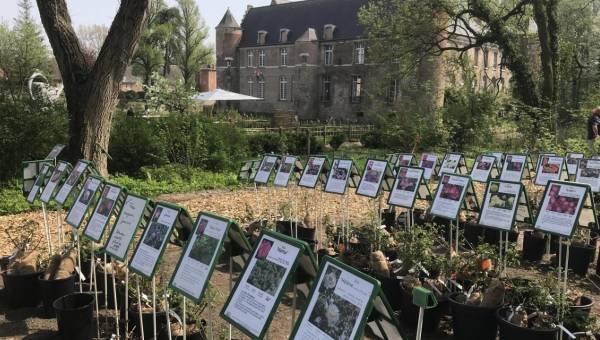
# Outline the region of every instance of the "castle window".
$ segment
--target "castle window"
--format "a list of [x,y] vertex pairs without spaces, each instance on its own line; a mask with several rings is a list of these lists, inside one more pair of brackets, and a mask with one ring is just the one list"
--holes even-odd
[[250,51],[247,51],[247,67],[253,67],[254,63],[254,52],[252,50],[248,50]]
[[231,67],[233,62],[233,58],[229,57],[226,57],[225,59],[226,65],[227,67]]
[[247,81],[248,86],[248,90],[247,94],[250,96],[253,96],[254,89],[254,80],[252,76],[248,76]]
[[322,79],[322,83],[321,98],[322,101],[326,102],[330,101],[331,97],[331,79],[329,75],[324,75]]
[[264,67],[265,65],[265,52],[262,48],[260,51],[259,49],[258,66],[260,67]]
[[392,80],[388,89],[387,98],[388,103],[393,103],[397,100],[399,92],[399,85],[397,80]]
[[365,62],[365,52],[366,46],[365,42],[359,42],[355,43],[355,49],[354,58],[355,64],[364,64]]
[[285,28],[280,30],[279,42],[281,43],[285,43],[288,42],[288,37],[290,30]]
[[324,40],[333,40],[333,37],[336,26],[331,24],[328,24],[324,26],[323,37]]
[[300,53],[301,63],[304,64],[308,64],[309,54],[307,53],[302,53],[301,55]]
[[352,76],[351,102],[354,103],[360,103],[361,101],[362,94],[363,90],[363,83],[362,76],[354,75],[356,76]]
[[258,30],[257,44],[262,45],[264,45],[266,42],[266,37],[268,32],[266,31],[261,31],[263,30],[259,31]]
[[327,65],[332,65],[333,63],[333,45],[325,45],[324,58],[324,64]]
[[284,48],[280,48],[280,66],[287,66],[287,59],[288,53],[287,48],[283,47]]
[[264,78],[260,77],[258,81],[258,86],[256,96],[259,98],[264,99],[265,95],[265,85]]
[[288,82],[286,77],[285,76],[281,76],[280,79],[280,80],[279,101],[286,101],[288,98]]

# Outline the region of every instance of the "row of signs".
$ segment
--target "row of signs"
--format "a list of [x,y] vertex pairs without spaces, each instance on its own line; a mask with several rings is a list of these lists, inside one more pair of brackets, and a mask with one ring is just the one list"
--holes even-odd
[[[377,323],[385,323],[388,337],[399,338],[398,327],[378,281],[332,258],[326,258],[318,272],[312,251],[306,243],[271,231],[262,232],[253,251],[238,225],[227,219],[208,213],[200,213],[192,228],[170,281],[170,287],[196,302],[202,299],[227,238],[241,244],[246,253],[252,252],[234,288],[221,312],[221,316],[254,339],[262,338],[266,332],[288,284],[299,267],[316,281],[292,336],[295,339],[304,339],[310,336],[319,339],[338,338],[359,339],[373,308],[377,311]],[[105,181],[90,171],[89,162],[81,161],[73,167],[61,161],[55,166],[49,163],[43,165],[27,198],[31,202],[41,198],[46,204],[53,200],[62,206],[72,194],[76,197],[67,214],[66,221],[76,232],[83,227],[83,236],[100,243],[114,213],[116,218],[111,231],[104,244],[104,252],[124,262],[138,228],[145,225],[145,229],[132,255],[128,265],[132,271],[146,278],[154,276],[158,264],[174,230],[182,218],[189,218],[184,209],[166,202],[153,203],[147,199],[127,192],[125,188]]]

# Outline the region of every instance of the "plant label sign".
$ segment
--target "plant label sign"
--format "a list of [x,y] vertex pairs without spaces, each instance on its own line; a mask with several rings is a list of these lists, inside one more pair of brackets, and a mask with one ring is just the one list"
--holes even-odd
[[481,213],[479,216],[479,224],[492,228],[506,231],[510,231],[513,227],[513,222],[516,218],[517,210],[520,201],[523,185],[519,183],[496,181],[490,181],[487,186]]
[[434,173],[437,162],[437,155],[429,154],[422,154],[419,164],[419,168],[420,167],[424,169],[424,179],[426,180],[430,180],[432,176],[433,172]]
[[588,184],[591,186],[592,192],[600,192],[600,160],[588,159],[581,159],[578,163],[576,174],[575,181],[579,183]]
[[79,228],[103,181],[103,179],[95,176],[89,176],[85,181],[79,194],[70,209],[65,220],[68,224],[74,228]]
[[476,159],[472,169],[471,170],[471,177],[474,181],[483,183],[487,182],[493,169],[496,169],[495,165],[496,163],[496,158],[492,155],[479,155]]
[[273,232],[264,232],[259,239],[251,257],[248,261],[235,286],[221,312],[223,318],[237,327],[253,339],[262,339],[277,308],[291,273],[296,268],[299,258],[306,250],[304,244],[298,241]]
[[65,147],[66,146],[62,144],[59,144],[55,145],[46,157],[45,159],[56,159]]
[[238,179],[243,180],[253,180],[255,176],[261,161],[259,160],[251,160],[243,163],[238,173]]
[[262,161],[254,179],[255,183],[266,184],[268,183],[269,179],[277,161],[278,157],[274,155],[265,155]]
[[587,185],[552,180],[548,182],[545,191],[544,197],[535,222],[534,228],[546,232],[562,236],[571,237],[575,229],[585,199],[589,189]]
[[276,174],[274,181],[274,185],[280,187],[287,187],[292,173],[293,173],[297,159],[297,156],[283,156]]
[[398,170],[396,178],[392,189],[388,199],[388,204],[403,207],[409,209],[413,208],[423,176],[424,170],[425,169],[405,166],[401,166]]
[[414,155],[412,154],[399,154],[396,162],[390,164],[395,164],[396,167],[405,166],[410,166],[414,158]]
[[453,153],[449,153],[445,155],[445,156],[439,171],[439,173],[452,173],[450,174],[456,173],[457,169],[461,166],[462,155],[461,154]]
[[510,154],[506,156],[501,172],[500,179],[502,181],[521,182],[524,170],[527,165],[527,156],[519,154]]
[[124,261],[126,254],[135,234],[135,232],[141,223],[148,203],[147,199],[132,194],[128,194],[125,199],[105,247],[106,252],[113,257],[122,261]]
[[230,222],[226,219],[205,213],[201,213],[198,217],[191,235],[183,251],[170,282],[170,287],[188,297],[197,303],[201,300],[215,265],[221,252],[222,245],[226,237]]
[[83,235],[96,242],[101,240],[109,220],[115,209],[119,198],[122,192],[122,187],[112,184],[106,184],[101,192],[100,197],[83,233]]
[[363,172],[363,176],[356,191],[356,194],[373,198],[377,197],[386,173],[388,169],[388,162],[384,160],[376,160],[368,159]]
[[40,200],[45,203],[49,203],[50,199],[52,198],[55,191],[60,181],[64,176],[68,170],[69,164],[61,161],[54,169],[51,176],[49,181],[44,188],[40,197]]
[[432,215],[450,219],[457,219],[468,187],[471,184],[470,177],[466,176],[443,173],[440,180],[430,211]]
[[566,166],[568,175],[576,175],[577,170],[577,166],[578,160],[585,158],[583,153],[567,153],[566,158]]
[[34,202],[35,199],[44,185],[47,176],[49,171],[50,171],[51,167],[49,164],[44,164],[33,185],[27,197],[27,200],[30,204]]
[[504,157],[504,153],[500,152],[490,152],[487,154],[494,156],[496,159],[496,165],[497,165],[499,169],[503,163]]
[[315,188],[319,179],[322,170],[326,162],[326,157],[320,157],[312,156],[309,157],[305,168],[299,182],[299,186],[311,188]]
[[326,192],[344,195],[346,191],[351,174],[353,170],[353,161],[348,159],[335,159],[332,164],[332,168],[329,174],[324,190]]
[[129,264],[130,268],[147,279],[151,278],[154,274],[157,265],[169,239],[174,225],[179,214],[178,210],[159,203],[154,209],[151,219],[140,240]]
[[363,333],[366,321],[370,314],[380,289],[377,282],[354,271],[336,260],[327,257],[321,266],[316,283],[312,286],[307,303],[296,324],[290,338],[301,340],[310,339],[319,340],[342,339],[360,339]]
[[563,170],[564,158],[557,156],[548,156],[546,155],[541,157],[536,171],[536,175],[535,179],[534,184],[540,186],[544,186],[551,180],[560,180],[561,175]]
[[67,179],[60,189],[56,195],[54,199],[59,205],[64,205],[64,204],[68,197],[71,193],[81,177],[86,170],[89,164],[81,160],[76,163],[76,164],[72,171],[67,178]]
[[400,154],[394,153],[392,154],[388,154],[386,158],[387,160],[390,164],[394,164],[398,161],[399,155]]

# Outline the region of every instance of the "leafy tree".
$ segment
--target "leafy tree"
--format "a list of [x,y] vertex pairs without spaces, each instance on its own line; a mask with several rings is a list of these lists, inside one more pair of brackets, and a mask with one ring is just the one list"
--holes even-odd
[[21,98],[27,87],[27,83],[30,76],[37,70],[47,74],[50,69],[49,54],[39,27],[35,22],[32,16],[31,11],[32,5],[30,0],[20,0],[18,5],[20,9],[18,17],[15,20],[12,30],[5,25],[0,25],[0,68],[4,72],[6,88],[14,101]]
[[208,30],[199,12],[198,6],[194,0],[177,0],[181,14],[176,33],[176,41],[177,47],[175,55],[176,61],[183,75],[185,85],[191,88],[195,81],[195,76],[201,66],[209,62],[212,51],[203,44],[208,35]]

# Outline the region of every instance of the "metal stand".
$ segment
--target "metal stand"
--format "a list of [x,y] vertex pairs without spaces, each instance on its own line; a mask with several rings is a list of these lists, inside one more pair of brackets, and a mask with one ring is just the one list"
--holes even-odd
[[125,303],[124,301],[125,307],[125,338],[127,339],[129,335],[128,333],[129,313],[129,278],[128,261],[127,256],[126,254],[125,265]]
[[156,310],[156,285],[155,278],[153,275],[152,280],[152,298],[153,318],[153,339],[157,339],[157,329]]
[[419,309],[418,321],[416,337],[416,340],[421,340],[422,334],[423,323],[424,315],[424,309],[425,308],[421,307]]
[[145,340],[144,333],[143,319],[142,310],[141,296],[140,287],[139,277],[136,277],[137,289],[138,310],[139,321],[139,325],[141,337],[142,340]]
[[[231,255],[231,251],[230,249],[229,264],[229,293],[231,294],[232,289],[233,285],[233,272],[232,268],[233,264],[233,258]],[[233,332],[232,326],[233,325],[229,324],[228,329],[228,340],[231,340],[232,338],[232,330]]]
[[45,204],[46,203],[42,202],[42,207],[43,215],[45,230],[46,230],[47,246],[49,254],[49,256],[52,256],[53,252],[52,245],[51,236],[48,221],[48,215]]
[[[116,265],[116,261],[115,259],[111,257],[112,258],[113,268],[112,279],[113,293],[113,297],[114,309],[115,317],[116,333],[117,339],[120,339],[120,335],[119,322],[120,318],[118,306],[117,295],[116,275],[116,271],[114,268]],[[106,273],[106,269],[105,267],[105,271]]]
[[[96,320],[97,334],[97,338],[100,339],[99,313],[98,294],[97,283],[97,279],[95,267],[96,267],[95,256],[95,246],[93,242],[92,241],[91,250],[91,260],[92,276],[94,294],[95,298]],[[103,293],[106,295],[106,292]]]
[[[78,264],[80,271],[80,275],[78,275],[79,285],[79,292],[81,293],[83,292],[82,279],[82,274],[83,268],[82,270],[81,254],[81,250],[79,236],[73,229],[72,235],[75,240],[77,249],[77,258]],[[89,276],[90,280],[92,279],[92,276]]]
[[187,300],[185,296],[183,298],[183,336],[183,340],[187,340],[187,333],[186,326],[187,328],[186,312],[186,308]]
[[169,296],[165,289],[164,299],[166,314],[167,329],[168,339],[172,339],[172,335],[170,317],[170,310],[168,298]]
[[61,213],[62,209],[62,206],[58,204],[56,212],[57,220],[58,242],[59,248],[62,248],[63,242],[63,238],[62,219]]

